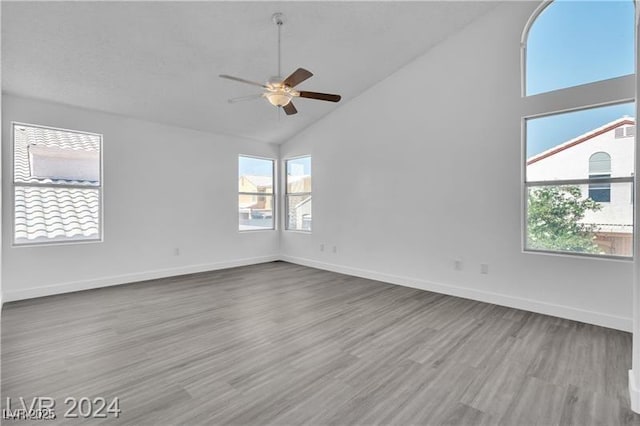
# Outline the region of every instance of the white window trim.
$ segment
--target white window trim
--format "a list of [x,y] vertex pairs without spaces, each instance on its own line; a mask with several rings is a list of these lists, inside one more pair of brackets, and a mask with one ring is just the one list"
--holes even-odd
[[[292,233],[311,234],[313,231],[313,221],[312,223],[311,230],[297,229],[289,229],[288,224],[289,212],[287,200],[289,195],[307,195],[312,196],[313,190],[313,173],[311,173],[311,192],[298,192],[292,193],[288,192],[288,185],[287,162],[297,160],[297,159],[308,158],[312,161],[312,155],[308,154],[304,154],[283,159],[283,185],[284,189],[283,194],[283,209],[284,213],[283,218],[283,230]],[[313,201],[312,203],[312,213],[313,211]]]
[[[240,229],[240,224],[238,220],[238,232],[242,233],[267,232],[278,231],[277,221],[278,223],[278,211],[277,202],[278,186],[276,177],[278,176],[277,171],[277,159],[267,157],[263,157],[254,155],[238,154],[237,158],[243,157],[261,160],[271,161],[272,165],[272,194],[265,193],[243,192],[237,191],[238,195],[272,196],[272,213],[273,219],[271,228],[251,229]],[[236,204],[236,210],[238,207]]]
[[[526,165],[527,160],[526,149],[526,123],[527,119],[537,118],[602,107],[634,102],[638,112],[637,93],[637,66],[634,74],[627,75],[580,85],[527,96],[526,91],[526,50],[528,34],[531,28],[544,9],[552,4],[554,0],[544,0],[531,15],[524,28],[521,39],[521,178],[521,253],[538,254],[568,257],[581,257],[612,261],[618,261],[629,262],[634,260],[638,244],[636,214],[633,215],[633,252],[631,256],[621,256],[584,253],[537,250],[527,249],[527,204],[529,187],[545,185],[574,184],[589,184],[589,179],[566,181],[527,182]],[[635,170],[631,177],[602,179],[602,183],[630,182],[634,193],[635,177]],[[633,1],[636,12],[636,23],[639,15],[637,2]],[[635,202],[634,213],[640,207]],[[636,127],[638,118],[636,113]],[[635,34],[636,40],[639,34]]]

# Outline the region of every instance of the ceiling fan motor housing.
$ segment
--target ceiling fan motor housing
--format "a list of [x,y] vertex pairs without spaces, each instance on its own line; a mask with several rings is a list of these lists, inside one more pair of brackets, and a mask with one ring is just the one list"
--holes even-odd
[[280,12],[277,12],[272,15],[272,21],[277,25],[283,25],[285,22],[285,18],[284,14]]

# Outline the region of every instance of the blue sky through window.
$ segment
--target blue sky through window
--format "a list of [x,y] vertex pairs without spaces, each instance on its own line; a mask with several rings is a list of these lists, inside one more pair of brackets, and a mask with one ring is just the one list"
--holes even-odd
[[588,109],[538,118],[528,119],[526,125],[527,158],[537,154],[576,137],[624,116],[635,117],[635,102]]
[[239,158],[239,176],[272,176],[273,172],[273,162],[272,160],[249,157],[241,156]]
[[287,174],[295,176],[298,175],[311,175],[311,157],[299,157],[301,158],[292,159],[287,161]]
[[526,86],[528,95],[614,78],[634,73],[634,20],[635,10],[633,0],[590,1],[556,0],[545,8],[532,26],[527,37]]
[[[247,175],[266,176],[272,176],[272,160],[243,156],[239,156],[239,176]],[[289,167],[288,173],[298,174],[300,173],[308,176],[311,172],[311,157],[302,157],[290,160],[287,163]]]
[[[634,27],[635,8],[632,0],[556,0],[543,10],[530,29],[527,40],[526,75],[527,96],[627,75],[635,73]],[[636,111],[634,103],[600,107],[535,119],[527,120],[527,158],[532,156],[624,116],[635,117]]]

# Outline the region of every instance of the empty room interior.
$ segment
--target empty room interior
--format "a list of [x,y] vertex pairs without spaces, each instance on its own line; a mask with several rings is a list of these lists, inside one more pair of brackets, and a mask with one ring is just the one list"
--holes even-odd
[[636,138],[639,6],[635,0],[247,2],[241,1],[74,1],[1,3],[2,150],[0,300],[2,422],[8,424],[251,425],[640,425],[640,252]]

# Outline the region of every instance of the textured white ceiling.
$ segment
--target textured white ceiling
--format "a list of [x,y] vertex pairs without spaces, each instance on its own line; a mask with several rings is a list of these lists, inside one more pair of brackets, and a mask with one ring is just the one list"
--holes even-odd
[[[211,132],[240,136],[267,142],[282,142],[345,103],[495,6],[492,2],[475,1],[465,2],[167,2],[2,2],[2,90],[7,93],[48,100]],[[303,99],[294,101],[299,113],[288,117],[262,99],[234,104],[228,104],[226,99],[260,92],[259,88],[217,78],[218,74],[229,74],[256,81],[264,81],[277,73],[277,30],[270,17],[277,10],[287,16],[282,32],[283,74],[287,75],[297,67],[307,68],[316,75],[300,85],[298,89],[342,94],[343,100],[339,104]]]

